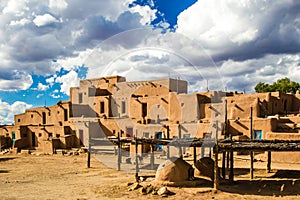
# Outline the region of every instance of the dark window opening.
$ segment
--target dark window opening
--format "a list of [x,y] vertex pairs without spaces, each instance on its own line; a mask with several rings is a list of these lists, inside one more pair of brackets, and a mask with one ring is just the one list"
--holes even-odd
[[62,126],[63,125],[61,121],[59,121],[59,125]]
[[22,119],[18,119],[18,122],[22,121],[20,120]]
[[34,117],[32,113],[31,116],[32,119]]
[[84,131],[81,129],[79,129],[79,133],[80,145],[84,145]]
[[100,104],[100,112],[101,114],[105,112],[105,105],[103,101],[101,101]]
[[68,109],[64,109],[64,121],[68,121]]
[[48,133],[48,137],[53,137],[53,134],[52,133]]
[[56,134],[56,137],[59,138],[60,136],[60,134]]
[[39,137],[42,137],[42,133],[39,133]]
[[79,104],[83,102],[83,97],[82,93],[79,93]]
[[142,103],[142,117],[146,117],[147,115],[147,103]]
[[46,113],[44,111],[42,114],[42,124],[46,124]]
[[126,105],[125,101],[122,101],[122,105],[121,106],[122,110],[122,114],[126,113]]

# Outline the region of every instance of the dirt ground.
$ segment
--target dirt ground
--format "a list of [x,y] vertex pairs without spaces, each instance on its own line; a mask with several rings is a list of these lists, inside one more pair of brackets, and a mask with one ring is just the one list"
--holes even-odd
[[[134,182],[134,174],[127,172],[120,172],[108,168],[92,157],[91,168],[86,168],[87,155],[85,154],[75,156],[51,155],[21,155],[9,154],[0,157],[0,199],[102,199],[161,199],[166,197],[151,194],[143,195],[137,190],[133,191],[128,191],[127,182]],[[249,170],[238,166],[248,166],[247,160],[236,160],[235,180],[234,184],[223,183],[218,191],[214,191],[211,187],[211,182],[203,180],[203,184],[194,188],[184,188],[168,187],[169,190],[175,194],[166,198],[169,199],[220,199],[224,200],[241,199],[300,199],[300,170],[300,164],[284,166],[278,164],[272,165],[277,168],[288,167],[290,170],[273,169],[272,173],[266,174],[265,169],[257,169],[255,172],[255,180],[249,181]],[[264,167],[262,163],[256,163],[257,168]]]

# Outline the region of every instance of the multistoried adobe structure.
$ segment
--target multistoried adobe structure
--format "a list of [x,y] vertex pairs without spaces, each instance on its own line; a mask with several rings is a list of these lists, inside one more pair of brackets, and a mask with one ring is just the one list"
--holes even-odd
[[[184,138],[223,137],[228,134],[232,134],[236,139],[250,137],[250,110],[253,109],[253,134],[255,139],[287,139],[300,140],[300,94],[286,94],[278,92],[249,94],[242,94],[230,92],[207,92],[187,93],[188,86],[186,81],[177,79],[167,79],[144,81],[127,82],[124,76],[111,76],[94,79],[80,80],[80,87],[70,88],[70,101],[60,102],[53,106],[28,109],[23,114],[15,115],[15,125],[4,125],[0,127],[1,145],[11,146],[17,150],[28,149],[52,153],[57,149],[79,147],[87,144],[90,138],[102,138],[119,134],[123,137],[168,138]],[[149,149],[145,145],[140,151],[146,153]]]

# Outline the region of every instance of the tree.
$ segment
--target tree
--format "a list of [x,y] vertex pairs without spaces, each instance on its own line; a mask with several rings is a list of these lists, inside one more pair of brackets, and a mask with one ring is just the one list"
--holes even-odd
[[263,82],[259,82],[255,87],[255,91],[259,93],[268,92],[273,92],[278,91],[286,93],[293,93],[295,94],[299,89],[300,91],[300,84],[294,81],[292,81],[288,78],[287,77],[280,79],[275,82],[272,84],[271,85]]

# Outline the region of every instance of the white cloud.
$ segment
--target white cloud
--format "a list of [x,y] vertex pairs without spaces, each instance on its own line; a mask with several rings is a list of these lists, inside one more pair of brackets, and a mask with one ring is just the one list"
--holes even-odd
[[28,5],[27,7],[28,0],[21,0],[23,1],[17,0],[9,0],[6,6],[2,11],[4,14],[13,14],[17,16],[21,16],[24,15],[25,11],[28,11],[29,9]]
[[55,81],[56,83],[60,83],[61,85],[61,87],[60,92],[64,93],[68,95],[70,94],[70,87],[75,87],[79,85],[80,78],[79,80],[78,76],[77,72],[76,72],[72,70],[68,73],[60,77],[57,77]]
[[145,25],[146,24],[150,24],[152,20],[153,21],[156,17],[156,13],[157,11],[156,9],[152,10],[148,5],[146,6],[141,6],[137,5],[133,7],[130,9],[134,12],[140,13],[141,17],[140,23]]
[[33,83],[32,76],[25,72],[16,71],[16,70],[14,71],[6,74],[7,77],[11,77],[8,79],[1,79],[1,76],[0,79],[0,90],[7,91],[25,90],[29,88],[32,84]]
[[35,25],[39,27],[44,26],[58,22],[60,21],[51,15],[47,13],[48,14],[40,15],[36,16],[34,20],[33,21]]
[[[238,1],[228,0],[202,0],[197,2],[181,13],[178,17],[178,27],[176,31],[198,41],[212,56],[221,57],[217,59],[229,58],[240,59],[245,59],[262,56],[268,53],[298,52],[300,44],[297,39],[300,35],[299,27],[300,27],[298,14],[299,12],[298,2],[288,0],[288,1],[275,0],[273,1],[254,1],[242,0]],[[293,43],[295,46],[291,47],[289,43]]]
[[17,114],[23,113],[26,110],[24,109],[28,109],[32,107],[32,105],[30,104],[24,103],[26,102],[17,101],[12,104],[8,104],[7,102],[3,102],[1,98],[0,101],[0,124],[12,124],[14,121],[14,115]]
[[45,95],[43,94],[39,94],[35,97],[38,98],[39,98]]
[[68,3],[64,0],[49,0],[49,8],[52,9],[63,10],[67,8],[68,7]]
[[38,83],[38,88],[37,86],[38,91],[44,91],[48,89],[50,87],[46,85],[41,84],[43,83]]
[[52,94],[50,95],[51,97],[57,99],[62,97],[59,95]]
[[15,20],[11,21],[9,25],[12,26],[23,26],[30,23],[31,21],[29,19],[23,18],[20,20]]

